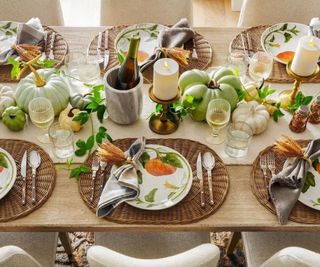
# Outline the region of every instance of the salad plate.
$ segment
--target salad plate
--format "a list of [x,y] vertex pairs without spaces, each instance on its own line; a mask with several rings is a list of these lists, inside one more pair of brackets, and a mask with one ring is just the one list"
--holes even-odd
[[10,191],[14,184],[16,179],[17,170],[15,161],[11,155],[5,150],[1,148],[0,149],[0,199],[1,199]]
[[130,205],[140,209],[149,210],[159,210],[166,209],[175,205],[181,201],[190,191],[192,184],[192,170],[186,158],[173,149],[165,146],[148,144],[139,160],[137,173],[140,192],[138,198],[127,202]]
[[161,24],[147,23],[142,23],[140,24],[136,24],[128,27],[123,30],[119,33],[115,39],[115,44],[114,46],[117,54],[124,59],[128,50],[131,36],[140,36],[140,42],[138,54],[138,64],[141,65],[146,62],[147,59],[153,54],[155,50],[158,45],[158,36],[161,31],[169,28]]
[[287,64],[294,56],[294,52],[297,48],[299,39],[304,36],[308,35],[309,31],[309,27],[307,25],[298,23],[291,23],[282,23],[276,24],[268,28],[262,33],[261,38],[261,45],[264,51],[271,56],[274,60],[283,64]]

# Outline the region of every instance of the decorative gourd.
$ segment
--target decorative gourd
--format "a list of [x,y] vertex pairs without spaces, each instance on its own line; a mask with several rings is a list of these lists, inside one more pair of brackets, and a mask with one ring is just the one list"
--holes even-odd
[[69,92],[68,85],[60,75],[55,73],[53,69],[41,69],[36,71],[32,66],[29,66],[33,73],[31,73],[20,81],[17,87],[16,94],[16,99],[17,105],[23,109],[28,114],[28,108],[29,102],[33,99],[37,97],[44,97],[48,98],[51,102],[54,110],[55,115],[57,115],[68,106],[69,98]]
[[259,86],[254,82],[249,82],[244,85],[245,91],[245,100],[248,101],[257,100],[255,99],[259,98],[258,89],[259,91]]
[[14,106],[16,105],[15,98],[15,92],[12,88],[8,86],[4,86],[0,85],[0,119],[2,116],[2,114],[7,107]]
[[71,128],[73,132],[77,132],[81,130],[82,126],[79,121],[73,121],[73,119],[76,115],[80,113],[80,110],[75,108],[67,108],[60,113],[59,118],[59,123],[62,128]]
[[234,111],[232,115],[232,119],[234,122],[238,122],[242,121],[248,124],[252,129],[254,136],[263,132],[267,129],[270,116],[265,106],[255,101],[251,101],[249,102],[244,102],[240,103],[236,109]]
[[[225,99],[230,103],[232,111],[235,109],[239,100],[237,91],[243,91],[243,86],[239,78],[235,76],[232,70],[224,67],[213,73],[211,78],[208,73],[198,70],[187,71],[181,75],[179,82],[179,86],[183,94],[182,99],[182,104],[186,107],[194,106],[196,102],[196,107],[191,112],[192,118],[197,121],[204,121],[206,118],[206,114],[208,103],[213,99]],[[193,103],[189,103],[192,98]]]
[[91,102],[89,98],[92,95],[90,94],[83,95],[79,93],[76,93],[78,94],[74,94],[71,98],[70,96],[70,103],[73,108],[77,108],[81,110],[82,110]]

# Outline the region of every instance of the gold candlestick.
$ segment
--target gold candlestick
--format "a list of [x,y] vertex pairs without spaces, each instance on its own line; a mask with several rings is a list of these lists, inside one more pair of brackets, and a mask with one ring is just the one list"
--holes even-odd
[[168,116],[168,106],[180,98],[180,94],[179,91],[175,98],[168,100],[161,100],[156,97],[153,92],[153,88],[152,85],[149,91],[149,96],[152,101],[156,103],[161,104],[163,108],[162,109],[161,113],[159,114],[152,115],[149,121],[149,128],[154,132],[158,134],[165,135],[170,134],[176,131],[179,125],[179,119],[175,116]]
[[288,110],[288,106],[290,102],[290,104],[294,104],[297,95],[300,89],[302,81],[309,81],[316,77],[319,73],[320,69],[318,64],[317,67],[314,72],[314,73],[308,76],[301,76],[294,73],[291,67],[292,61],[291,61],[286,65],[286,70],[289,76],[295,79],[292,89],[285,90],[280,93],[280,99],[281,107],[287,110]]

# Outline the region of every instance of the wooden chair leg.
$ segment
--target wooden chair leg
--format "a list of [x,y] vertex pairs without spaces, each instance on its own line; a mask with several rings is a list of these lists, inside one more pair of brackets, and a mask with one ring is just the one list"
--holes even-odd
[[73,259],[73,249],[71,245],[71,241],[67,232],[59,232],[59,238],[63,247],[64,247],[65,251],[67,254],[70,261],[74,260]]
[[237,244],[241,238],[241,232],[234,232],[229,240],[228,244],[226,248],[226,252],[227,256],[232,256],[235,248]]

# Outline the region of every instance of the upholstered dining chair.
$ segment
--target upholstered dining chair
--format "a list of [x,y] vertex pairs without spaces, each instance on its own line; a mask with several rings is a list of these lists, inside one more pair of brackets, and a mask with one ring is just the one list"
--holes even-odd
[[[0,247],[5,247],[0,249],[0,267],[5,266],[12,267],[21,266],[25,267],[30,266],[39,266],[50,267],[55,265],[56,250],[57,244],[58,233],[52,232],[16,233],[7,232],[5,233],[0,233]],[[16,265],[11,265],[6,262],[6,258],[8,258],[8,262],[10,263],[25,259],[24,264]],[[36,262],[40,265],[32,264],[32,260],[36,259]],[[27,263],[31,263],[28,266]]]
[[183,17],[188,18],[190,25],[192,25],[192,0],[144,0],[101,0],[101,25],[119,25],[140,23],[147,22],[151,22],[165,24],[174,24]]
[[242,235],[243,243],[248,267],[255,267],[259,266],[268,267],[311,267],[320,266],[320,241],[319,243],[320,233],[303,233],[299,232],[295,233],[291,232],[274,233],[268,232],[243,232]]
[[312,17],[319,17],[319,0],[302,0],[304,1],[290,0],[245,0],[242,6],[238,23],[238,27],[250,27],[260,25],[265,25],[278,23],[283,22],[298,22],[308,24]]
[[178,232],[172,233],[164,233],[95,233],[95,245],[88,250],[87,257],[89,263],[91,267],[113,266],[114,267],[132,267],[136,266],[143,267],[151,266],[156,267],[169,267],[186,266],[190,267],[197,266],[209,267],[217,266],[220,256],[220,252],[218,247],[210,243],[209,233]]
[[64,23],[63,16],[60,4],[60,0],[0,0],[0,17],[1,21],[13,21],[24,22],[28,21],[31,17],[39,17],[42,23],[46,25],[63,25]]

